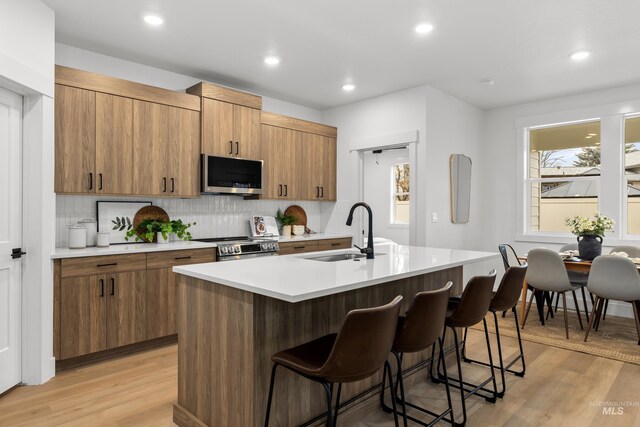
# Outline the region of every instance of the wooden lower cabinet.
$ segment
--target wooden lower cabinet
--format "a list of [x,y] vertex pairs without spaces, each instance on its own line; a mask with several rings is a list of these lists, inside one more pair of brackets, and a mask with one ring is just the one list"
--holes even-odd
[[214,248],[206,248],[132,254],[71,258],[55,261],[54,267],[54,354],[57,360],[64,360],[177,334],[176,312],[177,308],[177,290],[176,277],[171,268],[178,265],[215,262]]
[[105,350],[107,349],[106,332],[106,305],[105,286],[106,276],[91,275],[87,276],[62,279],[60,289],[60,299],[65,307],[60,312],[60,329],[61,333],[60,348],[60,358],[65,359]]
[[279,254],[284,255],[321,251],[343,249],[351,248],[351,238],[337,238],[335,239],[324,239],[307,241],[287,242],[279,243]]
[[146,289],[146,322],[147,326],[146,331],[146,339],[153,339],[177,333],[176,319],[177,297],[177,288],[175,275],[170,268],[159,268],[146,271],[146,281],[148,285]]
[[146,278],[144,270],[122,273],[64,278],[61,283],[61,301],[63,305],[61,312],[61,359],[66,359],[139,342],[145,340],[145,314],[146,310],[145,297]]

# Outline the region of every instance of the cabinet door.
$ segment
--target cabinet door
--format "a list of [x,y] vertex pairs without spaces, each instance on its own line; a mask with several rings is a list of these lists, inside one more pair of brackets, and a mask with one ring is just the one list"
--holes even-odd
[[171,335],[177,333],[176,315],[177,305],[177,290],[176,277],[171,268],[161,268],[157,269],[147,270],[146,275],[146,326],[146,339],[151,339]]
[[229,103],[202,97],[202,152],[205,154],[228,157],[234,155],[236,149],[234,137],[234,105]]
[[297,200],[301,199],[306,191],[306,181],[303,177],[306,172],[301,164],[302,158],[302,132],[289,129],[283,129],[283,138],[282,140],[283,148],[280,166],[282,171],[282,180],[284,184],[284,189],[283,198]]
[[96,92],[60,85],[55,85],[55,191],[59,193],[94,193],[96,188],[95,175],[95,128]]
[[60,332],[61,336],[60,345],[61,359],[66,359],[107,349],[105,329],[106,325],[106,275],[92,275],[79,277],[62,279],[60,287]]
[[100,93],[96,93],[96,100],[96,189],[97,193],[114,194],[133,194],[133,99]]
[[263,198],[272,199],[283,198],[283,157],[284,153],[283,132],[282,128],[266,125],[261,126],[262,132],[261,145],[262,157],[264,161],[263,170]]
[[233,154],[235,156],[247,159],[260,159],[260,123],[261,119],[259,110],[238,105],[234,105],[234,141]]
[[169,168],[167,173],[168,185],[167,195],[183,197],[197,197],[199,193],[199,179],[200,123],[200,112],[173,107],[169,107],[168,143],[169,147]]
[[144,341],[146,336],[146,305],[145,301],[146,293],[146,271],[131,271],[133,272],[120,273],[108,275],[105,287],[106,299],[106,315],[107,323],[106,334],[107,348],[113,348],[139,342]]
[[134,167],[133,179],[134,195],[168,195],[169,185],[167,172],[169,159],[168,128],[170,107],[163,105],[143,101],[133,100],[133,163]]
[[285,255],[299,253],[313,252],[318,251],[318,241],[308,241],[306,242],[288,242],[279,244],[279,255]]
[[335,201],[337,197],[336,187],[337,155],[337,147],[335,138],[327,137],[323,137],[321,157],[323,158],[323,168],[322,170],[323,174],[321,194],[323,200],[328,200]]
[[301,149],[304,167],[301,178],[305,185],[302,196],[303,199],[316,200],[320,200],[324,177],[325,159],[323,155],[323,136],[309,133],[302,133],[302,149]]

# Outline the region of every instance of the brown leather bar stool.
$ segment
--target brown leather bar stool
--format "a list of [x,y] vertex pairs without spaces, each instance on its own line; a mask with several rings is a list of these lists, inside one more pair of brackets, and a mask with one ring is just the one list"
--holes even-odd
[[[499,367],[501,375],[502,389],[496,395],[502,399],[506,390],[505,375],[505,371],[512,373],[522,378],[525,375],[526,367],[517,314],[517,306],[521,292],[527,269],[527,264],[520,266],[516,266],[508,268],[502,278],[501,282],[497,291],[493,293],[493,297],[488,310],[493,313],[498,351],[500,365]],[[497,312],[503,312],[508,310],[512,311],[516,327],[519,349],[519,354],[505,366],[503,359],[499,329]],[[463,361],[488,366],[488,363],[471,359],[466,357],[466,340],[468,328],[465,328],[464,341],[462,352]],[[520,360],[523,368],[519,371],[509,369]]]
[[[405,371],[412,371],[428,362],[433,363],[436,342],[439,346],[440,356],[444,358],[442,337],[452,282],[448,282],[443,288],[437,290],[420,292],[414,298],[410,307],[405,316],[398,319],[398,324],[394,341],[391,351],[396,358],[397,366],[397,377],[393,390],[396,400],[402,404],[402,413],[405,427],[408,419],[425,426],[431,426],[442,420],[451,421],[445,418],[448,414],[453,420],[453,413],[452,404],[448,381],[445,376],[445,382],[448,404],[448,409],[439,414],[406,401],[404,391],[402,363],[404,353],[420,352],[432,346],[431,359],[409,368]],[[436,418],[429,423],[425,423],[407,414],[407,406],[423,412]],[[392,409],[385,404],[384,399],[385,390],[384,385],[385,378],[383,374],[383,385],[380,396],[382,408],[389,413]],[[398,386],[400,391],[400,397],[397,396]],[[444,369],[446,375],[446,365]]]
[[[278,366],[282,366],[304,377],[321,384],[325,391],[327,402],[327,427],[335,426],[339,409],[342,384],[359,381],[373,375],[383,367],[390,366],[387,360],[394,340],[402,296],[397,296],[392,302],[378,307],[352,310],[348,313],[338,334],[330,334],[309,342],[277,353],[272,356],[273,364],[264,426],[268,427],[276,370]],[[333,383],[339,383],[334,415],[332,410],[333,390]],[[398,420],[395,401],[392,397],[395,425],[398,426]],[[390,384],[392,384],[392,377],[390,367],[387,371]]]
[[[488,402],[495,403],[497,399],[497,385],[493,366],[493,360],[486,321],[486,317],[493,295],[493,287],[497,273],[493,270],[486,276],[476,276],[470,279],[465,288],[461,297],[450,298],[442,340],[445,341],[447,326],[453,333],[458,375],[458,379],[452,379],[450,386],[460,389],[462,405],[463,419],[461,423],[455,425],[465,425],[467,420],[465,400],[474,394],[485,398]],[[491,375],[478,385],[466,382],[463,379],[461,362],[460,345],[456,328],[467,328],[477,324],[483,322]],[[442,355],[438,361],[438,377],[431,375],[432,381],[437,383],[443,381],[447,377],[440,370],[440,365],[445,362]],[[493,382],[493,390],[483,389],[489,382]],[[490,396],[482,395],[479,391],[489,391]]]

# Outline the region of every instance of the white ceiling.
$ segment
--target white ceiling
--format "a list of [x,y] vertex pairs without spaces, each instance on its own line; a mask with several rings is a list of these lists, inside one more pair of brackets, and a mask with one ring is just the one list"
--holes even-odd
[[[303,0],[243,0],[223,1],[201,0],[44,0],[56,13],[56,38],[58,42],[295,102],[319,109],[323,109],[423,84],[429,84],[482,108],[488,108],[640,82],[640,56],[637,52],[640,35],[640,0]],[[167,19],[161,28],[150,28],[140,17],[147,12],[156,12]],[[435,27],[432,33],[421,37],[413,31],[415,24],[430,21]],[[592,52],[591,57],[580,63],[567,58],[570,53],[585,49]],[[266,54],[276,54],[283,59],[279,66],[270,68],[261,61]],[[342,92],[341,85],[351,80],[358,87],[351,93]],[[496,79],[493,87],[482,86],[479,81],[486,78]]]

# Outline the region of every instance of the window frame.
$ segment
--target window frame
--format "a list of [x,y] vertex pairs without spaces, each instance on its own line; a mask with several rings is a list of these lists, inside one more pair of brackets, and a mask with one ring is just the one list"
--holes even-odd
[[389,226],[394,227],[403,228],[409,226],[410,222],[402,223],[395,222],[395,200],[398,195],[405,195],[409,196],[409,203],[411,203],[411,177],[409,180],[409,192],[396,192],[397,185],[395,179],[395,170],[396,166],[401,165],[409,165],[409,178],[411,175],[411,166],[410,162],[403,162],[401,163],[392,163],[390,170],[391,191],[390,198],[390,205]]
[[[573,177],[569,179],[600,179],[600,189],[598,201],[599,211],[615,220],[614,232],[605,236],[605,245],[630,244],[640,244],[640,235],[627,234],[627,206],[626,187],[627,179],[634,175],[625,175],[624,127],[626,118],[640,116],[640,99],[628,102],[617,103],[560,112],[555,112],[525,117],[515,118],[516,142],[516,241],[543,243],[565,243],[576,236],[568,232],[533,231],[530,226],[531,216],[531,208],[530,204],[531,190],[529,174],[529,129],[600,120],[601,152],[601,173],[599,177]],[[607,189],[617,187],[618,191],[607,191]],[[552,177],[553,182],[560,181]]]

